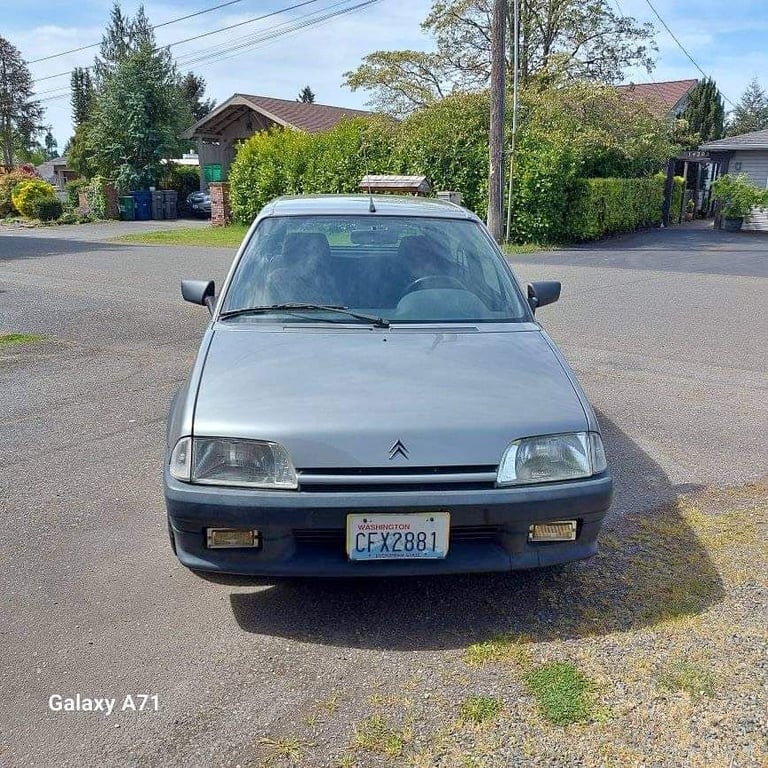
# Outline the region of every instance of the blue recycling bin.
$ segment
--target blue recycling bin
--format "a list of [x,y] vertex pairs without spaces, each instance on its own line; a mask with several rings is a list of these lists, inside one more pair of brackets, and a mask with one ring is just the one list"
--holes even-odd
[[138,220],[150,220],[152,217],[152,193],[149,191],[133,191],[131,194],[134,199],[135,219]]

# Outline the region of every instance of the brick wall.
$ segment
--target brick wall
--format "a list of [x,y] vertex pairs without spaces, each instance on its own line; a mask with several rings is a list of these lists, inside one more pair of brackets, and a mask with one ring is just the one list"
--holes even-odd
[[212,226],[225,226],[231,222],[231,212],[229,200],[229,183],[225,182],[213,182],[209,184],[209,189],[211,197],[211,222]]

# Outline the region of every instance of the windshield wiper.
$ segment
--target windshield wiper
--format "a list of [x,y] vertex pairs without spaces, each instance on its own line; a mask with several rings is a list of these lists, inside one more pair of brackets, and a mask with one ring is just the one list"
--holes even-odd
[[325,311],[342,314],[371,323],[374,327],[389,328],[391,323],[385,318],[354,312],[343,306],[333,305],[327,305],[308,303],[292,302],[262,306],[258,306],[228,311],[220,313],[220,319],[225,319],[242,315],[264,313],[272,311],[315,310]]

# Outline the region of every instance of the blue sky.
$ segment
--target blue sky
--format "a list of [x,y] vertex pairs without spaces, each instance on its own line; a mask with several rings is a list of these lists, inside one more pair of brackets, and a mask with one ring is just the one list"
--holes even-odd
[[[212,49],[229,58],[186,66],[207,78],[209,95],[220,102],[236,91],[292,99],[306,83],[312,87],[319,102],[354,107],[364,107],[365,93],[352,93],[342,86],[343,72],[355,68],[365,54],[375,49],[430,48],[430,42],[418,26],[430,9],[431,0],[382,0],[379,4],[239,53],[233,48],[244,36],[268,29],[314,10],[325,8],[340,0],[322,0],[296,11],[172,48],[181,62],[199,52]],[[751,78],[757,76],[768,89],[768,15],[765,11],[766,0],[699,0],[683,3],[678,0],[652,0],[655,7],[703,70],[714,77],[724,94],[735,103]],[[111,0],[41,0],[36,3],[6,3],[0,19],[0,33],[18,47],[28,61],[99,41],[111,8]],[[158,41],[165,44],[240,22],[289,5],[298,0],[242,0],[234,5],[157,30]],[[645,0],[608,0],[639,20],[655,22],[659,52],[653,79],[659,81],[697,77],[699,73],[657,21]],[[61,147],[71,133],[67,76],[38,81],[37,88]],[[219,4],[222,0],[144,0],[153,25]],[[91,64],[94,49],[30,65],[36,79]],[[628,72],[628,80],[648,82],[645,71]],[[138,0],[123,0],[123,8],[131,14],[139,4]]]

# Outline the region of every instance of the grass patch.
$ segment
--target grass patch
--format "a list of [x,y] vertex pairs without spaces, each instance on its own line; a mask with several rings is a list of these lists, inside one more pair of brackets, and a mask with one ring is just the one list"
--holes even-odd
[[678,660],[669,664],[661,673],[658,679],[661,686],[669,690],[684,691],[693,697],[704,696],[713,697],[715,692],[715,677],[711,671],[699,664],[682,660]]
[[304,745],[297,739],[284,739],[276,740],[268,738],[262,738],[258,742],[268,749],[272,758],[285,759],[295,762],[302,760],[305,754]]
[[571,662],[551,662],[538,667],[527,673],[524,678],[525,685],[536,700],[541,714],[554,725],[564,726],[579,722],[589,721],[593,715],[593,706],[589,695],[590,683]]
[[496,718],[503,708],[503,702],[496,698],[485,696],[470,696],[463,701],[459,710],[459,716],[463,721],[477,724],[481,724]]
[[495,662],[513,661],[521,664],[528,661],[528,649],[524,644],[525,640],[508,634],[501,634],[493,637],[486,641],[470,645],[466,650],[464,656],[465,663],[471,666],[481,666],[488,663]]
[[215,247],[238,248],[248,229],[247,225],[233,224],[223,227],[185,227],[174,229],[137,233],[126,234],[114,239],[118,241],[143,244],[162,245],[185,245],[201,247]]
[[7,333],[5,334],[0,334],[0,346],[6,346],[26,344],[42,341],[45,337],[39,335],[16,333]]
[[393,728],[382,715],[372,715],[361,722],[355,729],[355,746],[370,752],[381,753],[393,758],[401,757],[406,745],[412,736],[407,728],[400,730]]
[[536,243],[516,244],[509,243],[502,246],[504,252],[509,255],[513,255],[528,254],[546,250],[547,251],[554,250],[555,246],[544,246]]

